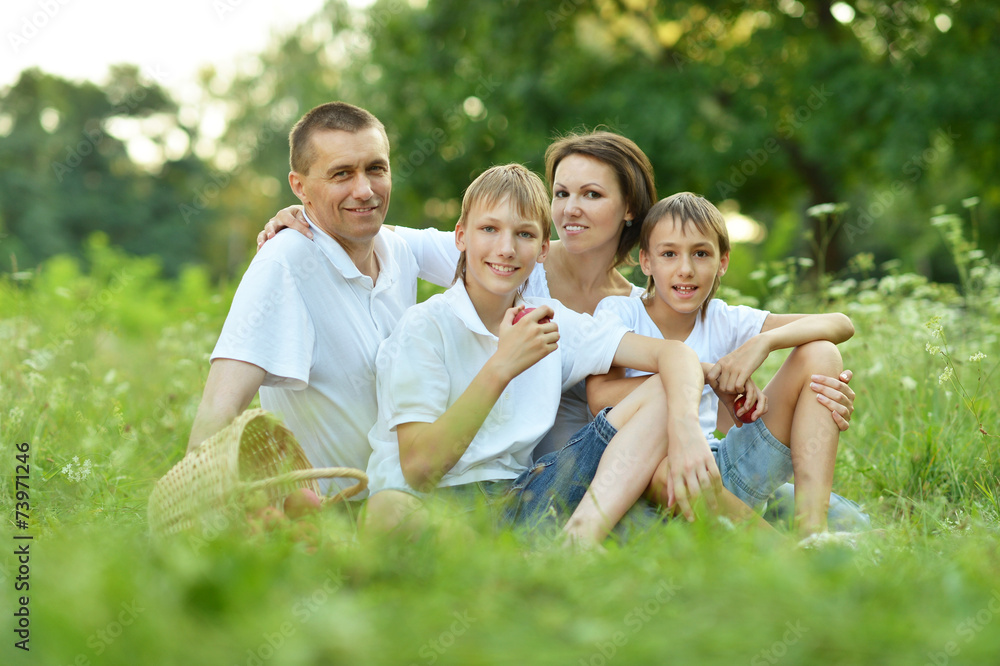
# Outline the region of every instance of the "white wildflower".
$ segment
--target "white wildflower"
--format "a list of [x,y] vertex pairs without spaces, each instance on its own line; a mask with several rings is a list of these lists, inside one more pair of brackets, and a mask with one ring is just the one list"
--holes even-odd
[[912,378],[908,376],[903,376],[901,379],[901,383],[904,390],[910,391],[914,391],[917,387],[917,382]]
[[977,352],[969,357],[969,362],[978,362],[983,360],[987,358],[987,355],[981,352]]
[[926,351],[933,356],[940,353],[940,347],[933,345],[928,342],[925,346]]
[[944,371],[940,374],[938,379],[939,385],[943,385],[951,379],[953,375],[953,369],[951,366],[947,366]]
[[91,460],[87,459],[81,464],[78,456],[73,456],[72,461],[64,466],[60,472],[70,480],[76,482],[82,481],[89,477],[92,471],[93,465]]

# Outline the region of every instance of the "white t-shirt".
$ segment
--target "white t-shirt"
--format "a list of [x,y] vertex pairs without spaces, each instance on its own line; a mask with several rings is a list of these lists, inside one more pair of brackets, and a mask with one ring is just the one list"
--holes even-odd
[[[453,232],[446,232],[433,229],[414,229],[406,227],[396,227],[396,231],[407,243],[421,268],[420,278],[441,286],[451,285],[460,253],[455,245]],[[565,389],[554,424],[536,448],[534,455],[536,459],[547,453],[561,449],[574,434],[592,420],[586,396],[585,380]],[[551,298],[544,264],[536,264],[524,290],[524,297]],[[644,290],[633,285],[632,296],[640,296]]]
[[[267,371],[260,393],[262,407],[281,415],[314,467],[346,466],[365,469],[371,452],[367,436],[377,417],[375,389],[375,360],[379,344],[392,332],[405,310],[415,303],[417,266],[413,255],[399,236],[383,229],[373,241],[380,270],[376,283],[361,273],[338,242],[311,223],[314,240],[294,231],[279,233],[256,254],[239,285],[218,342],[210,358],[231,358],[256,365]],[[338,488],[354,484],[354,480],[333,481]],[[326,492],[331,482],[320,482]]]
[[[369,436],[372,454],[367,470],[372,492],[387,488],[407,488],[401,467],[395,428],[399,423],[436,421],[462,394],[498,347],[498,338],[485,329],[461,281],[446,291],[408,310],[390,337],[381,346],[377,358],[378,420]],[[441,487],[482,481],[515,478],[530,465],[533,448],[554,423],[562,392],[589,375],[607,373],[626,328],[611,317],[601,320],[569,310],[553,299],[525,298],[527,306],[549,305],[554,310],[560,333],[559,348],[509,382],[460,461],[438,482]]]
[[[684,342],[696,352],[701,362],[714,363],[761,332],[765,319],[771,313],[746,306],[731,306],[718,299],[710,301],[704,320],[699,316],[692,331]],[[613,296],[603,299],[596,310],[595,316],[613,315],[631,331],[637,334],[662,339],[662,333],[650,317],[642,300],[638,298]],[[700,424],[710,444],[718,441],[714,434],[716,429],[718,413],[718,397],[712,388],[706,384],[703,390],[699,408]],[[650,373],[630,369],[625,372],[627,377],[642,376]]]

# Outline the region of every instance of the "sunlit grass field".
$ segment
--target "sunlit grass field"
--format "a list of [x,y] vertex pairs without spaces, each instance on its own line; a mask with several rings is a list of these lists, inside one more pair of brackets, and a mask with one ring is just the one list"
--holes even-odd
[[[6,276],[0,282],[0,430],[2,437],[0,597],[3,616],[1,664],[568,664],[996,664],[1000,659],[1000,552],[998,541],[1000,268],[973,248],[956,252],[963,284],[943,285],[859,258],[849,273],[807,289],[797,261],[762,268],[753,275],[760,287],[758,305],[778,311],[843,310],[853,319],[858,334],[841,347],[858,395],[852,426],[842,439],[834,489],[863,503],[881,534],[859,540],[857,548],[796,549],[794,539],[774,539],[712,523],[673,523],[597,553],[521,543],[508,534],[493,535],[475,515],[467,529],[433,529],[411,544],[358,538],[346,512],[332,506],[315,518],[322,537],[317,549],[295,539],[288,528],[249,537],[239,526],[206,540],[189,536],[151,541],[146,524],[146,501],[156,481],[182,458],[215,341],[236,285],[215,286],[195,268],[172,283],[160,279],[154,262],[123,257],[96,237],[85,270],[69,259],[51,260],[37,273]],[[777,368],[781,357],[770,359],[758,379]],[[751,300],[731,290],[722,294],[732,300]]]

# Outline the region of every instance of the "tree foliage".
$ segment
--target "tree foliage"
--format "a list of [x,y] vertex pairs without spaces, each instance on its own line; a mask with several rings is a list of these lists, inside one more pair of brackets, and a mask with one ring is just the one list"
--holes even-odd
[[110,81],[102,88],[91,82],[76,83],[36,70],[26,70],[0,101],[0,118],[6,129],[0,139],[0,226],[3,235],[4,261],[26,267],[55,254],[81,255],[85,239],[98,230],[107,234],[115,245],[135,254],[158,254],[171,274],[184,262],[199,262],[198,239],[186,230],[178,203],[192,198],[205,173],[204,165],[188,150],[151,171],[138,165],[129,154],[124,141],[116,137],[112,129],[115,120],[151,120],[163,130],[146,136],[151,145],[163,151],[167,129],[180,127],[190,137],[193,131],[178,124],[175,104],[158,85],[145,82],[134,65],[112,68]]
[[[806,210],[817,203],[848,202],[838,235],[827,249],[826,266],[841,268],[857,253],[872,252],[878,261],[895,257],[937,279],[955,278],[955,268],[929,218],[942,211],[958,213],[975,202],[966,230],[991,257],[996,254],[1000,197],[997,125],[988,109],[1000,65],[999,6],[970,0],[852,0],[848,2],[793,0],[552,0],[469,3],[452,0],[379,0],[364,11],[330,0],[315,18],[276,40],[231,80],[206,71],[203,86],[229,122],[213,157],[204,164],[190,152],[153,175],[134,168],[121,142],[106,132],[122,101],[143,90],[148,97],[123,114],[131,118],[175,112],[163,92],[121,69],[109,86],[75,85],[32,71],[7,93],[0,113],[14,118],[14,129],[0,139],[0,216],[18,253],[34,259],[75,247],[92,228],[108,229],[113,242],[137,252],[156,251],[177,261],[198,254],[192,236],[224,252],[212,254],[215,273],[236,271],[251,250],[254,233],[281,206],[294,202],[287,185],[287,131],[302,113],[319,103],[339,98],[367,107],[385,122],[391,139],[394,188],[391,223],[451,228],[463,188],[488,165],[516,160],[541,172],[544,147],[561,132],[605,126],[634,138],[654,162],[660,196],[689,189],[761,221],[771,233],[767,244],[741,251],[753,262],[810,252],[802,234],[818,232]],[[52,169],[87,136],[88,127],[103,136],[78,167],[58,175]],[[62,113],[57,130],[48,133],[39,122],[49,106]],[[196,129],[172,120],[195,140]]]

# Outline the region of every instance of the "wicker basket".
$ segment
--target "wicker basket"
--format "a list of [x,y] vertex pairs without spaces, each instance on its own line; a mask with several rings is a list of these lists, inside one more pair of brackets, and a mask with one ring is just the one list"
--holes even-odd
[[285,496],[297,487],[307,487],[319,494],[317,479],[343,477],[356,479],[357,483],[332,496],[323,498],[324,504],[333,503],[360,493],[367,488],[368,478],[361,470],[346,467],[312,468],[291,431],[282,425],[278,417],[262,409],[253,409],[243,413],[228,426],[187,455],[159,480],[149,498],[148,523],[153,536],[164,536],[196,528],[202,531],[218,533],[230,525],[233,517],[240,514],[249,495],[259,492],[266,493],[268,503],[278,506]]

